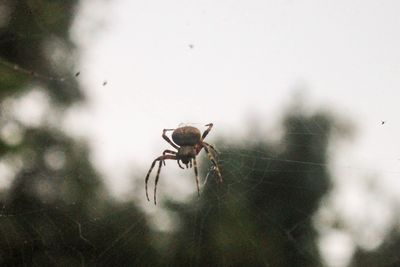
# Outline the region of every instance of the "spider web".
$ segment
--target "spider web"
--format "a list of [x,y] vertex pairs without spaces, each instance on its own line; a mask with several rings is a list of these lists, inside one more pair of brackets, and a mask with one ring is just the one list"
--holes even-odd
[[[68,151],[45,151],[50,159],[46,164],[54,166],[43,171],[19,173],[19,163],[11,158],[2,158],[1,171],[11,177],[12,188],[2,193],[2,207],[0,213],[0,262],[10,262],[15,265],[39,265],[45,262],[55,265],[68,263],[73,265],[82,266],[119,264],[123,265],[142,266],[158,264],[162,266],[185,262],[190,266],[202,266],[210,262],[225,266],[241,265],[252,261],[263,266],[288,266],[292,263],[302,266],[319,266],[325,264],[325,255],[320,256],[318,235],[327,228],[334,229],[339,222],[335,218],[323,225],[325,218],[320,216],[321,209],[329,209],[329,197],[335,185],[334,176],[331,172],[330,152],[322,150],[328,148],[329,132],[322,126],[320,117],[294,117],[281,140],[276,142],[258,138],[250,145],[247,141],[237,141],[233,144],[220,139],[214,141],[219,151],[218,160],[224,179],[223,184],[217,184],[213,169],[204,157],[201,161],[202,193],[200,199],[195,196],[182,203],[165,200],[163,206],[153,213],[144,208],[141,176],[145,174],[146,168],[135,171],[140,181],[134,200],[123,203],[109,200],[107,193],[101,191],[102,196],[97,196],[83,202],[71,195],[61,201],[54,201],[58,193],[53,190],[59,188],[71,188],[82,183],[68,178],[74,176],[79,180],[91,175],[83,168],[75,172],[70,169],[63,170],[63,158],[68,158]],[[76,77],[80,75],[79,70],[74,70],[68,75],[50,75],[21,66],[0,57],[1,65],[30,79],[32,83],[40,80],[44,83],[54,81],[65,84],[67,88],[77,88]],[[35,20],[42,32],[30,35],[20,34],[16,38],[27,41],[49,34],[47,28]],[[394,253],[383,262],[397,264],[400,260]],[[23,184],[18,181],[25,181],[27,177],[40,182]],[[16,199],[10,192],[28,192]],[[159,225],[168,223],[172,229],[160,230]],[[338,166],[339,169],[359,169],[351,166]],[[40,196],[30,195],[33,187]],[[294,258],[292,262],[285,258],[289,255]],[[43,142],[52,144],[50,137]],[[300,127],[293,131],[294,124]],[[164,167],[164,175],[169,175]],[[62,136],[65,140],[69,140],[67,136]]]
[[[179,233],[179,226],[175,226],[172,233],[164,232],[159,233],[163,237],[154,237],[135,259],[134,265],[146,265],[149,251],[154,247],[158,248],[167,255],[158,259],[161,262],[170,262],[171,258],[166,247],[174,246],[174,238],[186,239],[188,250],[194,252],[189,261],[190,266],[202,266],[207,258],[208,242],[210,229],[208,220],[217,220],[210,225],[218,227],[214,229],[227,239],[226,243],[239,243],[234,245],[246,248],[242,253],[249,253],[261,259],[261,264],[265,266],[276,266],[275,257],[265,255],[257,235],[262,232],[250,232],[245,228],[249,223],[263,220],[262,224],[276,235],[280,236],[288,245],[293,247],[293,253],[298,254],[303,258],[311,259],[311,266],[324,265],[324,260],[318,257],[318,251],[313,247],[304,246],[303,242],[295,237],[303,228],[307,228],[318,214],[318,209],[311,213],[285,199],[281,194],[270,196],[271,192],[263,192],[266,186],[273,188],[279,188],[286,193],[296,191],[299,198],[313,191],[324,193],[326,191],[316,188],[311,184],[295,184],[298,180],[303,179],[305,173],[312,176],[325,168],[329,168],[329,163],[317,161],[296,159],[274,155],[259,148],[246,148],[244,141],[239,149],[229,144],[216,145],[220,152],[218,159],[224,178],[223,185],[217,184],[212,166],[202,171],[202,200],[195,198],[177,209],[172,203],[173,215],[184,209],[183,214],[189,214],[189,226],[192,230],[188,236],[185,232]],[[80,261],[74,264],[85,266],[92,264],[105,265],[115,263],[124,264],[132,260],[121,256],[121,248],[132,246],[146,231],[142,226],[149,221],[158,224],[169,220],[180,226],[180,219],[171,215],[159,214],[149,217],[145,213],[128,216],[133,207],[129,205],[101,216],[72,216],[63,212],[58,219],[51,215],[56,209],[69,210],[62,207],[39,208],[27,211],[11,212],[6,201],[0,214],[2,222],[1,232],[3,237],[1,246],[6,253],[12,253],[26,264],[30,262],[28,250],[32,250],[39,243],[41,247],[49,244],[47,231],[59,233],[55,238],[56,242],[65,246],[71,255],[77,255]],[[286,225],[269,213],[270,207],[262,203],[249,205],[247,201],[252,194],[265,199],[284,209],[284,217],[294,213],[303,214],[302,218]],[[235,261],[225,244],[213,249],[222,266],[233,266]],[[103,233],[106,223],[115,224],[118,231],[111,233]],[[293,180],[290,181],[277,181],[274,177],[276,173],[284,173]],[[49,252],[44,255],[52,264],[57,264],[58,259]],[[78,244],[63,243],[70,235],[79,240]],[[81,253],[82,246],[92,251],[95,256],[89,257]],[[99,236],[107,245],[100,247],[92,240]],[[291,135],[320,136],[316,133],[288,133]],[[227,217],[230,224],[236,225],[233,238],[232,229],[227,228]],[[98,207],[94,205],[86,208],[96,215]],[[34,224],[35,217],[41,217],[40,225]],[[69,228],[60,229],[60,222],[67,224]],[[296,148],[303,145],[285,144],[290,148]],[[203,156],[202,166],[210,165]],[[7,239],[17,239],[17,246]],[[128,222],[124,221],[123,215],[133,220]],[[31,233],[26,233],[25,227],[32,229]],[[393,255],[394,259],[387,260],[398,262],[398,258]],[[68,204],[73,208],[75,200]],[[14,247],[19,247],[16,252],[12,252]],[[167,176],[168,172],[164,169],[163,175]],[[276,166],[283,162],[285,166]],[[170,181],[173,177],[164,177]],[[236,254],[242,250],[233,250]],[[174,237],[175,232],[180,234]],[[256,176],[251,173],[257,172]],[[185,174],[191,176],[190,172]],[[138,194],[144,198],[143,194]]]
[[[281,188],[287,192],[294,190],[305,194],[316,189],[312,186],[296,185],[296,180],[289,183],[282,181],[277,181],[274,177],[277,173],[290,175],[293,180],[300,174],[317,172],[322,168],[327,167],[326,163],[296,160],[278,157],[260,149],[234,149],[229,145],[218,146],[221,151],[219,158],[219,164],[223,170],[224,184],[219,186],[217,182],[212,183],[209,176],[215,176],[212,166],[204,178],[206,200],[192,203],[185,211],[192,216],[191,226],[194,230],[192,236],[181,238],[189,239],[188,243],[193,244],[187,249],[192,249],[196,252],[190,262],[191,266],[207,265],[204,258],[211,257],[209,253],[206,241],[204,245],[203,239],[211,239],[209,231],[215,227],[219,234],[230,240],[223,246],[218,247],[217,257],[220,255],[219,264],[228,266],[237,265],[235,257],[230,254],[251,252],[252,256],[260,259],[259,264],[266,266],[278,266],[275,257],[268,257],[269,248],[265,249],[256,235],[262,234],[262,227],[254,232],[248,230],[248,224],[255,222],[264,226],[267,233],[269,228],[283,236],[283,239],[294,247],[294,251],[313,260],[312,265],[321,265],[320,261],[316,255],[315,247],[309,248],[294,238],[293,233],[304,225],[309,227],[309,220],[315,215],[293,205],[280,195],[270,196],[271,192],[263,192],[266,186],[272,188]],[[295,213],[301,214],[302,218],[287,226],[272,213],[268,212],[272,203],[278,206],[285,206],[287,213],[282,212],[283,217]],[[255,205],[249,203],[252,196],[266,199],[269,205],[257,198]],[[292,165],[291,167],[281,168],[277,162]],[[238,264],[243,264],[255,259],[244,257],[245,261]],[[238,245],[237,251],[230,251],[229,244],[234,248]],[[212,226],[208,225],[208,220],[216,220]],[[304,166],[308,166],[307,170],[301,170]],[[234,234],[228,230],[233,227]],[[308,135],[313,133],[302,133]]]
[[[205,187],[204,198],[173,209],[183,211],[185,220],[182,224],[187,227],[180,238],[185,240],[185,249],[194,251],[189,261],[185,263],[191,266],[210,265],[209,259],[217,259],[218,265],[227,266],[241,265],[250,262],[257,265],[272,266],[346,266],[349,262],[356,242],[383,242],[382,237],[377,234],[389,225],[379,225],[373,216],[369,216],[370,226],[362,225],[364,233],[345,233],[354,229],[337,227],[339,224],[352,223],[335,208],[335,199],[331,193],[335,188],[335,178],[331,170],[334,156],[326,151],[329,144],[321,145],[321,139],[326,141],[330,138],[318,115],[307,119],[295,116],[291,123],[299,122],[301,130],[286,133],[285,137],[270,146],[259,139],[258,144],[249,146],[248,142],[219,145],[219,162],[224,178],[224,185],[219,185],[209,176],[214,176],[212,166],[208,171],[203,173]],[[269,239],[273,239],[276,243],[284,242],[290,259],[277,258]],[[368,169],[335,164],[335,168],[351,172],[362,172]],[[399,257],[390,254],[387,263],[398,263]],[[317,151],[317,161],[310,155],[309,149]],[[218,246],[212,242],[218,243],[218,235],[225,236]],[[241,262],[235,255],[245,254]],[[251,224],[258,230],[248,230]],[[335,250],[335,245],[344,248]],[[210,251],[211,246],[218,251]],[[304,153],[300,157],[295,153]],[[188,229],[194,229],[191,235]],[[363,197],[368,199],[371,195]]]

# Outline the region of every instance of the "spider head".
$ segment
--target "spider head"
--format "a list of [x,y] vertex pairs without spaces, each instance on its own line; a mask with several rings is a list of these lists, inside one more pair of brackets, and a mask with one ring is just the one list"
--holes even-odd
[[182,163],[186,165],[187,164],[189,164],[190,160],[189,158],[183,158],[181,159]]
[[184,164],[188,164],[189,163],[191,159],[195,158],[196,154],[196,151],[194,146],[183,146],[179,148],[177,156]]

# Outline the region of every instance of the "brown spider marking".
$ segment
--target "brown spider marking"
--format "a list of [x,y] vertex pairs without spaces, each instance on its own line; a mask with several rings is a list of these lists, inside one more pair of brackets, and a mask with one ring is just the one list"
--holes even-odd
[[[219,179],[219,182],[222,182],[222,177],[217,163],[214,157],[210,152],[210,148],[215,153],[217,153],[216,149],[211,145],[203,141],[210,131],[214,124],[210,123],[206,125],[208,128],[201,134],[200,130],[191,126],[186,126],[173,129],[163,129],[162,138],[178,151],[168,150],[164,150],[162,156],[157,157],[152,163],[145,179],[145,187],[147,200],[150,201],[147,188],[149,176],[157,161],[159,161],[159,164],[155,180],[154,195],[154,202],[156,205],[156,193],[158,180],[162,165],[165,164],[165,160],[176,160],[180,168],[185,169],[181,166],[180,161],[188,168],[194,167],[198,196],[200,193],[198,171],[196,157],[204,147],[209,159],[213,165]],[[172,142],[166,134],[167,131],[172,131]]]

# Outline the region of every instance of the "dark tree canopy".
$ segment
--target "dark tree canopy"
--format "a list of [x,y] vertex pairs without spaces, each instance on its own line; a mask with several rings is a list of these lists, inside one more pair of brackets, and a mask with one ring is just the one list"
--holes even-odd
[[[150,232],[143,213],[131,202],[121,204],[112,200],[106,190],[101,178],[90,162],[88,147],[84,142],[74,139],[63,132],[59,123],[62,119],[66,108],[82,99],[83,93],[73,78],[74,74],[70,68],[74,63],[74,47],[69,38],[69,28],[73,19],[77,1],[13,1],[1,2],[5,24],[0,26],[0,130],[11,133],[0,138],[0,162],[13,167],[15,174],[9,187],[0,193],[0,266],[99,266],[122,265],[127,262],[135,262],[137,255],[142,255],[146,249],[149,264],[155,264],[156,260],[150,246]],[[34,126],[20,121],[12,111],[10,105],[29,92],[39,90],[48,95],[51,103],[46,113],[52,118]],[[123,234],[135,224],[135,236],[120,243],[117,237]],[[55,59],[55,50],[59,58]]]

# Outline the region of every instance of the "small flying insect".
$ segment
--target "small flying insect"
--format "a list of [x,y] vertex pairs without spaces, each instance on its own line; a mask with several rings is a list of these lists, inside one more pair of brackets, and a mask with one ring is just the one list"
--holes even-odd
[[[222,182],[222,177],[217,163],[210,151],[211,150],[215,153],[217,153],[216,149],[211,145],[205,142],[204,141],[214,124],[210,123],[206,125],[208,128],[201,134],[200,130],[191,126],[185,126],[174,129],[164,129],[162,135],[163,139],[167,141],[167,142],[178,151],[164,150],[162,156],[157,157],[152,163],[145,179],[145,187],[147,200],[150,201],[147,186],[149,177],[157,161],[159,162],[158,170],[155,178],[154,197],[154,202],[156,205],[156,193],[158,180],[162,165],[165,164],[165,160],[176,160],[179,167],[184,169],[180,163],[180,161],[188,168],[194,167],[198,195],[200,195],[198,171],[196,157],[200,152],[204,148],[210,160],[219,179],[219,182]],[[172,142],[166,134],[167,131],[172,131]]]

